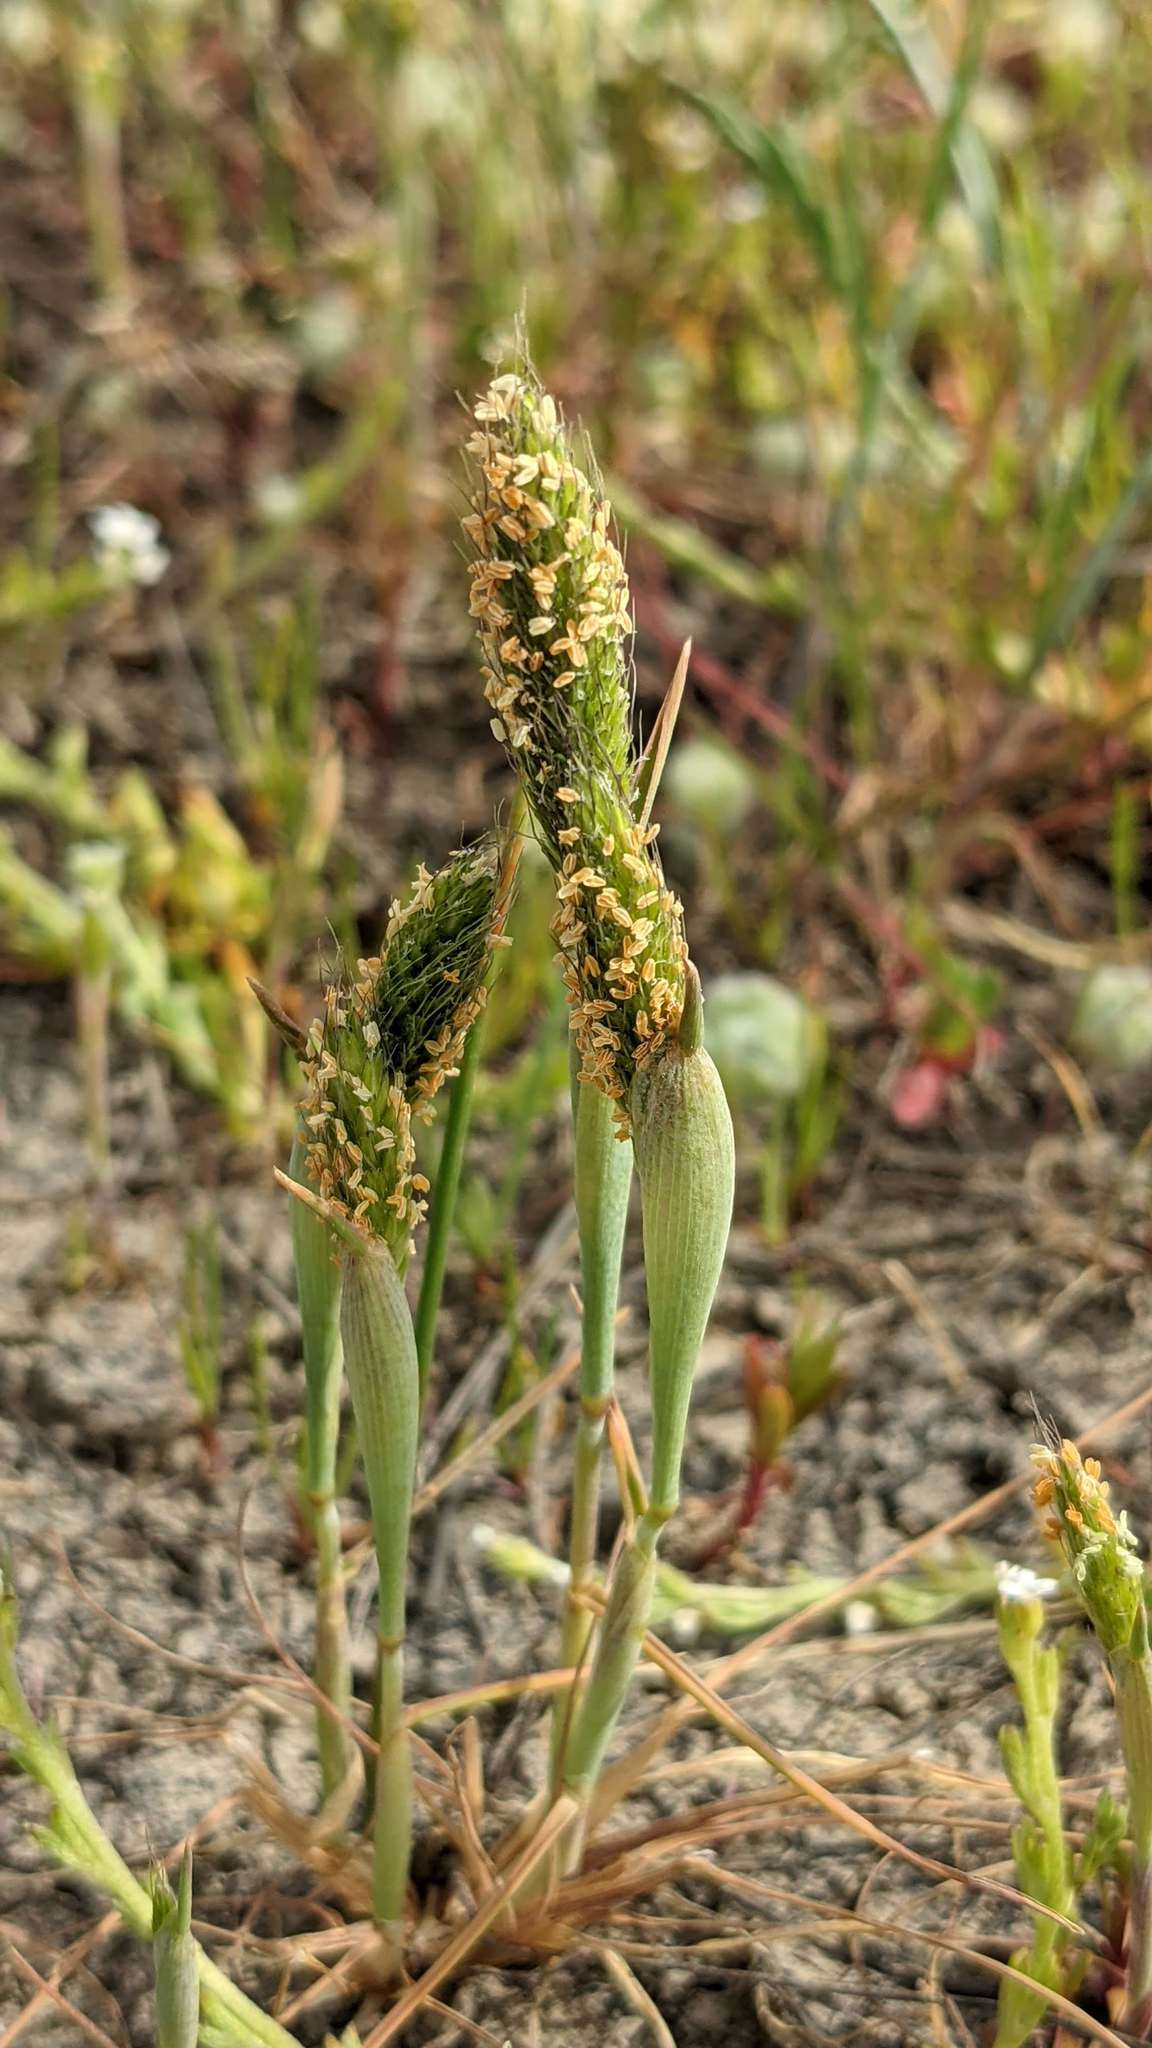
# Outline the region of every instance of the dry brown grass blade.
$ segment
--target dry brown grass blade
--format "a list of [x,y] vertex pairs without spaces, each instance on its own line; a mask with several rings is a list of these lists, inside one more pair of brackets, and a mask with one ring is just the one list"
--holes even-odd
[[11,1941],[7,1950],[7,1955],[17,1973],[33,1986],[37,1996],[55,2006],[78,2027],[84,2037],[95,2042],[98,2048],[122,2048],[122,2044],[91,2020],[70,2002],[56,1984],[43,1977]]
[[636,789],[636,797],[640,804],[640,823],[647,828],[665,767],[684,693],[692,651],[692,641],[689,637],[684,643],[665,697],[655,720],[641,760]]
[[597,1943],[594,1951],[631,2006],[647,2023],[658,2048],[677,2048],[674,2036],[654,2000],[637,1978],[622,1955],[606,1943]]
[[458,1854],[470,1889],[474,1898],[484,1898],[497,1880],[496,1870],[483,1844],[480,1829],[483,1812],[482,1778],[478,1789],[475,1780],[479,1759],[476,1750],[476,1722],[469,1719],[460,1732],[465,1737],[464,1754],[458,1756],[450,1744],[446,1753],[453,1776],[457,1817],[452,1831]]
[[[1026,1470],[888,1554],[835,1592],[816,1601],[710,1665],[709,1682],[718,1690],[755,1666],[767,1652],[791,1641],[812,1623],[828,1617],[870,1587],[895,1574],[934,1545],[979,1523],[1024,1492],[1032,1482],[1032,1472]],[[683,1699],[665,1711],[634,1750],[604,1772],[593,1815],[609,1810],[630,1792],[649,1765],[698,1709]],[[1091,1424],[1075,1441],[1081,1451],[1096,1445],[1101,1436],[1129,1422],[1152,1405],[1151,1386]]]
[[[851,1917],[858,1932],[898,1941],[912,1941],[952,1955],[995,1976],[1043,1994],[1055,2012],[1078,2027],[1082,2035],[1109,2048],[1130,2048],[1125,2040],[1061,1994],[1048,1989],[1014,1967],[950,1937],[853,1913]],[[682,1868],[686,1874],[705,1880],[719,1889],[752,1899],[779,1902],[778,1888],[722,1869],[704,1859],[687,1859]],[[843,1923],[844,1909],[809,1900],[807,1909],[821,1919]],[[1035,1912],[1035,1902],[1022,1902]]]
[[604,1417],[606,1440],[615,1471],[618,1495],[625,1524],[630,1530],[634,1516],[644,1511],[647,1499],[641,1468],[627,1420],[617,1400],[609,1401]]
[[1077,1062],[1051,1039],[1034,1020],[1022,1019],[1019,1026],[1021,1033],[1036,1049],[1052,1069],[1072,1109],[1083,1137],[1089,1142],[1097,1141],[1103,1133],[1104,1126],[1088,1083]]
[[[614,1867],[633,1853],[658,1847],[668,1855],[732,1833],[795,1825],[791,1809],[809,1796],[792,1784],[774,1784],[762,1791],[733,1795],[615,1832],[600,1848],[593,1844],[582,1866],[585,1874]],[[993,1821],[982,1815],[966,1816],[921,1795],[914,1798],[872,1794],[870,1805],[908,1814],[909,1820],[993,1832],[1009,1830],[1012,1820]],[[906,1752],[892,1756],[836,1762],[821,1780],[827,1789],[841,1788],[925,1767]],[[753,1761],[746,1750],[712,1752],[710,1758],[689,1760],[697,1772],[710,1761],[715,1774],[732,1771],[734,1758]],[[1006,1780],[977,1781],[972,1788],[975,1796],[1000,1798],[1016,1809],[1017,1802]],[[668,1784],[682,1774],[673,1765],[661,1782]],[[754,1758],[758,1767],[765,1759]]]
[[[1090,1945],[1098,1938],[1078,1923],[1023,1897],[1015,1888],[927,1857],[888,1834],[760,1734],[701,1677],[656,1636],[649,1632],[644,1639],[643,1655],[658,1666],[680,1691],[694,1700],[719,1725],[772,1766],[785,1779],[842,1825],[846,1826],[878,1848],[941,1882],[954,1883],[992,1894],[1027,1912],[1040,1913]],[[602,1613],[605,1602],[598,1590],[589,1590],[588,1603]]]
[[[102,1939],[122,1926],[119,1914],[112,1910],[106,1914],[58,1956],[53,1964],[51,1976],[43,1988],[36,1990],[26,2006],[13,2018],[0,2035],[0,2048],[11,2048],[44,2005],[52,2002],[52,1989],[60,1986],[72,1971],[84,1967],[86,1957]],[[11,1942],[13,1934],[27,1939],[26,1930],[0,1920],[0,1936]]]
[[122,1620],[100,1602],[81,1582],[72,1567],[63,1542],[57,1539],[55,1547],[62,1569],[71,1588],[100,1620],[138,1648],[189,1673],[210,1677],[246,1688],[261,1687],[279,1687],[296,1695],[311,1686],[302,1687],[299,1680],[286,1678],[277,1673],[250,1672],[221,1663],[194,1659],[172,1650]]
[[430,1995],[454,1975],[500,1918],[530,1873],[545,1859],[575,1817],[578,1808],[575,1800],[563,1796],[550,1809],[535,1837],[462,1929],[448,1942],[438,1957],[364,2040],[361,2048],[385,2048],[386,2043],[395,2040],[414,2015],[425,2006]]
[[510,1679],[498,1680],[430,1698],[413,1704],[405,1710],[405,1722],[410,1728],[441,1717],[467,1712],[484,1705],[501,1703],[536,1694],[549,1695],[569,1688],[576,1674],[574,1668],[566,1667]]
[[[710,1670],[711,1682],[718,1687],[755,1665],[761,1653],[791,1639],[812,1621],[820,1618],[858,1596],[860,1592],[890,1576],[932,1546],[980,1522],[1029,1488],[1034,1476],[1030,1467],[905,1544],[860,1573],[834,1596],[825,1596],[717,1662]],[[1094,1447],[1101,1435],[1130,1421],[1152,1405],[1152,1385],[1095,1422],[1075,1440],[1080,1451]]]
[[477,2022],[467,2017],[435,1997],[430,1996],[426,2001],[427,2009],[446,2019],[464,2036],[481,2044],[481,2048],[508,2048],[507,2037],[495,2035]]
[[577,1348],[571,1352],[543,1379],[531,1388],[464,1447],[458,1455],[439,1470],[418,1489],[414,1499],[413,1517],[426,1512],[450,1486],[475,1464],[487,1451],[493,1448],[540,1404],[560,1389],[579,1366],[580,1353]]

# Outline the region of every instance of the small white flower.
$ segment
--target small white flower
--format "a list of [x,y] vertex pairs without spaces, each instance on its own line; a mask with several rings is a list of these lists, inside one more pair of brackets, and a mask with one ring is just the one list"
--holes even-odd
[[89,516],[98,566],[115,581],[149,587],[158,582],[169,566],[171,555],[160,539],[160,524],[156,518],[127,503],[120,502],[96,508]]
[[260,482],[254,493],[256,509],[270,525],[287,525],[298,519],[303,508],[303,497],[299,484],[290,477],[277,474],[266,477]]
[[1037,1575],[1028,1567],[1000,1560],[995,1568],[997,1598],[1004,1604],[1022,1604],[1051,1597],[1058,1589],[1058,1580]]
[[326,54],[339,52],[347,41],[347,26],[342,8],[336,0],[312,0],[299,17],[298,30],[302,40],[311,47]]
[[53,52],[53,26],[47,10],[36,0],[8,0],[0,25],[0,43],[17,61],[30,65],[46,62]]

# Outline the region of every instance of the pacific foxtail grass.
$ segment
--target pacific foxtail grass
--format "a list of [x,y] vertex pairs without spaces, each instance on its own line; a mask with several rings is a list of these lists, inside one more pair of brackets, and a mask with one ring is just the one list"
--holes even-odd
[[[482,1045],[484,1004],[479,1005],[455,1055],[456,1063],[434,1186],[430,1198],[428,1232],[415,1319],[421,1406],[426,1401],[450,1241],[454,1225]],[[497,887],[501,933],[515,886],[523,842],[514,817],[505,841]]]
[[[587,1648],[587,1623],[579,1601],[594,1566],[604,1417],[612,1394],[613,1332],[631,1165],[623,1149],[634,1142],[641,1186],[649,1309],[653,1454],[651,1492],[621,1551],[585,1690],[572,1689],[553,1734],[553,1787],[574,1796],[583,1816],[632,1678],[651,1607],[657,1541],[676,1504],[691,1380],[724,1255],[734,1187],[733,1133],[722,1086],[703,1044],[700,984],[688,962],[681,905],[663,880],[650,813],[672,720],[664,721],[661,748],[644,760],[637,755],[632,726],[630,597],[625,569],[594,463],[529,369],[498,375],[474,409],[477,428],[468,441],[472,492],[464,529],[472,551],[471,610],[478,623],[493,734],[506,748],[557,882],[553,930],[572,1013],[577,1204],[583,1290],[581,1402],[574,1477],[565,1655],[579,1664]],[[565,1860],[579,1858],[583,1824],[571,1831]]]
[[[319,1332],[310,1421],[323,1448],[322,1492],[333,1493],[337,1428],[334,1302],[339,1294],[339,1332],[369,1498],[378,1575],[372,1838],[372,1908],[392,1966],[398,1969],[402,1955],[413,1820],[410,1740],[404,1717],[403,1679],[408,1555],[421,1400],[418,1348],[402,1277],[427,1205],[428,1180],[417,1168],[414,1123],[431,1118],[434,1099],[457,1064],[484,1002],[492,953],[502,942],[510,870],[490,840],[457,852],[435,875],[422,868],[408,903],[393,903],[381,951],[329,980],[322,1017],[313,1024],[300,1055],[305,1082],[293,1176],[278,1176],[327,1233],[329,1258],[339,1258],[340,1276],[316,1288],[312,1311],[327,1324]],[[331,1616],[332,1675],[342,1694],[332,1700],[334,1726],[344,1710],[345,1652],[336,1642],[338,1564],[328,1555],[323,1572]],[[322,1248],[314,1236],[296,1250],[298,1263],[314,1287]],[[328,1739],[327,1779],[332,1785],[341,1759]]]
[[[623,860],[643,861],[643,835],[634,844],[626,796],[634,774],[628,637],[630,622],[624,566],[611,537],[607,506],[550,397],[526,377],[499,377],[476,408],[478,431],[469,439],[472,505],[463,525],[472,553],[470,610],[478,622],[494,736],[505,745],[558,885],[559,906],[552,930],[564,952],[566,981],[572,998],[614,965],[627,972],[627,945],[637,937],[619,888]],[[586,1077],[605,1080],[619,1039],[594,1006],[573,1049],[574,1188],[581,1265],[581,1363],[569,1549],[570,1581],[562,1638],[563,1662],[579,1668],[586,1652],[591,1621],[579,1599],[596,1565],[605,1418],[614,1390],[615,1318],[632,1167],[631,1137],[613,1115],[625,1092],[613,1073],[611,1086],[583,1086]],[[592,881],[609,909],[607,958],[595,956],[573,904]],[[577,1696],[575,1687],[553,1716],[552,1789],[557,1789]],[[593,987],[588,1000],[610,1011],[604,987]],[[586,840],[596,845],[593,864],[579,857]],[[597,786],[606,814],[595,832]],[[624,870],[626,896],[636,895],[634,877]]]
[[[584,1855],[585,1839],[633,1784],[665,1722],[700,1710],[777,1774],[788,1790],[934,1879],[956,1880],[956,1870],[897,1841],[773,1745],[649,1632],[658,1600],[684,1603],[688,1581],[661,1571],[660,1534],[677,1509],[693,1379],[724,1256],[733,1200],[733,1132],[720,1077],[703,1043],[703,994],[684,939],[682,908],[663,877],[652,813],[687,661],[683,658],[646,751],[633,739],[629,589],[592,462],[529,373],[498,377],[478,409],[472,513],[473,593],[496,732],[518,772],[530,821],[553,870],[557,902],[553,928],[571,1012],[575,1183],[582,1279],[581,1380],[562,1668],[413,1704],[404,1698],[406,1591],[422,1396],[421,1356],[404,1280],[430,1192],[415,1143],[444,1083],[476,1052],[476,1028],[503,931],[514,862],[491,839],[457,853],[392,908],[378,953],[334,966],[320,1015],[306,1031],[261,996],[304,1075],[288,1174],[305,1358],[304,1504],[318,1554],[314,1705],[323,1807],[318,1821],[293,1813],[275,1787],[261,1808],[317,1867],[355,1918],[327,1931],[353,1982],[388,1988],[426,1951],[424,1971],[372,2029],[364,2048],[382,2048],[491,1933],[549,1956],[681,1864],[625,1847],[610,1870]],[[418,1949],[407,1945],[414,1799],[411,1729],[416,1723],[525,1693],[559,1696],[543,1801],[492,1848],[461,1794],[461,1828],[447,1821],[472,1906],[460,1919],[426,1910]],[[62,1745],[20,1692],[8,1615],[0,1617],[0,1715],[18,1763],[50,1793],[54,1853],[104,1890],[139,1937],[156,1940],[163,2048],[191,2040],[194,1957],[202,2039],[283,2048],[290,2037],[251,2007],[191,1942],[189,1866],[177,1897],[134,1880],[89,1813]],[[379,1587],[367,1854],[349,1835],[360,1775],[348,1651],[338,1499],[350,1443],[363,1461]],[[614,1398],[614,1346],[621,1251],[634,1160],[640,1185],[649,1325],[650,1461],[643,1471]],[[630,1759],[603,1768],[642,1654],[649,1656],[683,1697]],[[719,1626],[765,1625],[805,1603],[840,1605],[846,1590],[836,1583],[820,1595],[770,1588],[768,1605],[732,1604],[732,1588],[706,1589]],[[605,1441],[612,1450],[624,1517],[623,1535],[603,1581],[597,1573],[597,1525]],[[970,1872],[969,1882],[1066,1927],[1062,1908]],[[442,1170],[446,1232],[468,1105],[467,1084],[457,1097],[462,1122]],[[434,1260],[423,1350],[430,1359],[438,1278]],[[347,1376],[355,1429],[340,1431],[341,1374]],[[531,1412],[528,1396],[514,1404],[507,1426]]]
[[1045,1529],[1069,1568],[1075,1592],[1104,1652],[1113,1684],[1119,1737],[1127,1788],[1127,1922],[1124,2005],[1120,2021],[1129,2034],[1144,2040],[1152,2029],[1152,1651],[1149,1644],[1145,1573],[1125,1511],[1114,1512],[1098,1459],[1082,1457],[1076,1445],[1052,1432],[1031,1453],[1038,1472],[1033,1498],[1044,1516]]

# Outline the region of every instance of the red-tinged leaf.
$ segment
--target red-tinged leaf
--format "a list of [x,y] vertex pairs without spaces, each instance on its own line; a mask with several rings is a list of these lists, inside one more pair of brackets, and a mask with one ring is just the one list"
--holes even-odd
[[946,1093],[947,1073],[936,1061],[920,1060],[900,1073],[892,1087],[889,1105],[894,1121],[903,1129],[919,1129],[931,1125],[941,1113]]

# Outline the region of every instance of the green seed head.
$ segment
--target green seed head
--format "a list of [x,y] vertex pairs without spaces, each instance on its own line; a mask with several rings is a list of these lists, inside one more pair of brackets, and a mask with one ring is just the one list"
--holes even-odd
[[469,442],[472,510],[462,524],[472,550],[471,610],[478,623],[494,734],[509,752],[557,879],[558,907],[554,926],[581,1056],[581,1077],[616,1100],[621,1134],[628,1134],[631,1079],[674,1036],[683,1000],[685,951],[680,904],[665,884],[655,847],[657,829],[636,816],[637,761],[633,747],[629,594],[623,560],[612,536],[610,511],[587,448],[578,444],[551,397],[527,374],[498,376],[476,408],[478,429]]
[[1074,1443],[1054,1438],[1052,1442],[1034,1446],[1030,1456],[1039,1473],[1032,1498],[1045,1513],[1045,1531],[1059,1546],[1070,1569],[1078,1596],[1107,1654],[1125,1651],[1140,1657],[1147,1645],[1143,1565],[1125,1512],[1114,1514],[1098,1460],[1082,1458]]
[[572,839],[557,870],[558,907],[553,926],[571,1011],[571,1026],[581,1058],[580,1080],[598,1087],[616,1102],[619,1135],[631,1134],[631,1083],[639,1072],[658,1063],[677,1033],[684,1000],[687,948],[683,937],[681,905],[664,881],[651,841],[655,828],[641,826],[603,778],[588,776],[568,787]]
[[485,841],[454,855],[434,876],[422,868],[407,905],[393,904],[381,954],[358,962],[355,978],[342,972],[326,990],[324,1015],[311,1028],[302,1064],[308,1088],[302,1108],[310,1178],[334,1211],[399,1252],[424,1214],[427,1182],[415,1169],[414,1119],[430,1120],[434,1095],[455,1071],[468,1032],[484,1004],[491,950],[502,943],[507,894],[495,844]]
[[580,764],[603,768],[623,787],[632,767],[629,591],[623,561],[611,535],[611,515],[586,448],[578,448],[553,399],[529,376],[513,373],[498,377],[474,409],[479,430],[469,439],[473,505],[463,527],[473,551],[471,606],[486,660],[485,683],[498,735],[524,774],[555,865],[564,846],[558,835],[570,821],[557,791],[558,771],[578,742]]

